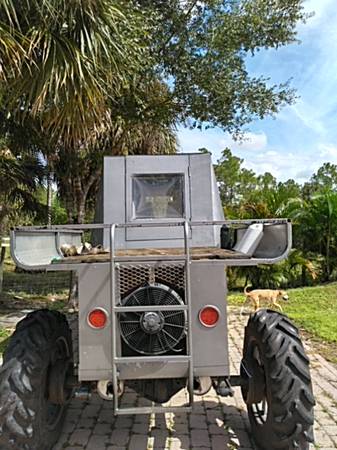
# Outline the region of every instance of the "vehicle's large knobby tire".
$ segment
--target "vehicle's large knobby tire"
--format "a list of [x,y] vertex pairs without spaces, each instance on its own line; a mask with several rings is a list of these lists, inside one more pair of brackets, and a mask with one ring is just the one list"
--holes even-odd
[[[251,316],[246,327],[244,344],[242,373],[244,377],[243,365],[253,378],[246,377],[247,382],[242,388],[243,397],[246,402],[253,436],[260,448],[264,450],[308,450],[310,442],[313,442],[313,425],[314,421],[313,408],[315,404],[309,368],[309,360],[306,355],[297,329],[287,317],[277,312],[269,310],[260,310]],[[267,405],[263,410],[266,416],[260,415],[260,404]]]
[[49,383],[53,369],[56,363],[62,366],[64,362],[71,371],[72,350],[71,333],[65,316],[58,312],[46,310],[39,310],[29,314],[21,321],[17,325],[16,329],[9,342],[0,371],[0,450],[48,450],[52,448],[61,432],[67,401],[62,404],[51,403],[49,396]]

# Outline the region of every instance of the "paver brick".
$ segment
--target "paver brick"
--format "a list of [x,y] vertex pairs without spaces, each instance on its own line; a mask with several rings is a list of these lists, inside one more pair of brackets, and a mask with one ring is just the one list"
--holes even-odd
[[97,450],[105,450],[106,448],[106,446],[107,442],[108,444],[109,436],[99,435],[92,435],[89,440],[87,446],[88,450],[90,449]]
[[146,450],[148,446],[148,436],[146,435],[133,435],[131,438],[128,449],[131,450],[138,450],[142,449]]
[[93,434],[100,435],[110,435],[112,430],[111,427],[111,425],[107,423],[96,423],[96,424],[93,430]]
[[111,443],[119,446],[124,445],[126,445],[129,439],[130,434],[128,430],[115,428],[117,429],[114,429],[111,435]]
[[191,431],[191,438],[192,446],[196,447],[197,446],[210,446],[210,439],[209,434],[207,430],[203,430],[193,429]]
[[80,446],[85,447],[87,443],[92,432],[90,429],[78,429],[71,434],[69,438],[69,442],[72,446],[76,445]]

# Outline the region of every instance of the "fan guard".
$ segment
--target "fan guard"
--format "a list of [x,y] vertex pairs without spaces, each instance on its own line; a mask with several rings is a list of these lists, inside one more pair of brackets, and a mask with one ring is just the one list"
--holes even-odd
[[184,303],[180,296],[172,289],[162,284],[154,283],[139,288],[127,295],[122,301],[122,306],[154,306],[153,311],[149,312],[127,312],[119,314],[119,324],[122,338],[129,347],[140,354],[149,355],[160,355],[174,349],[185,335],[186,319],[185,311],[156,311],[155,306],[162,305],[183,305]]

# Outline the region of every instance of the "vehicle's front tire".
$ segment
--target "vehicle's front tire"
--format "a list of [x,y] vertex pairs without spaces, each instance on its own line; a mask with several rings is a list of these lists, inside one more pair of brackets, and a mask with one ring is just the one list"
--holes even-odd
[[43,310],[38,310],[27,315],[23,320],[18,323],[15,331],[9,340],[9,344],[5,352],[3,364],[0,370],[0,446],[1,450],[50,450],[57,440],[62,428],[65,410],[71,397],[71,390],[65,387],[66,378],[72,373],[72,350],[71,333],[65,316],[55,311]]
[[260,310],[251,316],[246,327],[241,372],[244,383],[242,387],[242,394],[247,406],[251,428],[254,439],[262,450],[309,450],[309,442],[313,442],[313,425],[314,421],[313,410],[315,403],[312,391],[312,386],[309,368],[309,361],[306,355],[297,329],[286,316],[272,310]]

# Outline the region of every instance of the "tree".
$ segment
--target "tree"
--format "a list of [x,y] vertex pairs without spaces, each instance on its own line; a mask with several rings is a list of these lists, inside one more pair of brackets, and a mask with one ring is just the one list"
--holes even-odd
[[[13,115],[16,121],[33,126],[36,133],[43,136],[42,153],[53,166],[48,172],[54,172],[67,203],[78,221],[83,221],[85,203],[97,186],[104,154],[118,154],[167,151],[168,145],[175,141],[174,126],[179,122],[198,128],[217,125],[235,135],[254,118],[276,113],[282,105],[292,102],[294,94],[288,85],[270,86],[265,78],[250,78],[245,67],[245,57],[263,48],[274,48],[296,41],[295,23],[305,20],[301,0],[268,1],[190,0],[182,2],[175,0],[106,0],[61,2],[57,0],[29,0],[25,2],[6,0],[0,7],[0,28],[3,46],[0,52],[0,91],[2,95],[2,108]],[[57,171],[57,165],[68,170],[65,175]],[[252,174],[245,172],[247,181]]]
[[85,220],[87,202],[93,204],[103,173],[103,157],[109,155],[148,154],[166,154],[175,153],[177,145],[175,129],[175,118],[171,114],[170,110],[163,109],[162,105],[163,101],[169,101],[166,87],[161,83],[154,81],[142,87],[138,86],[138,97],[126,94],[122,103],[119,107],[119,115],[113,126],[99,137],[94,144],[89,144],[75,151],[70,151],[64,147],[59,147],[54,164],[54,174],[58,187],[60,197],[63,199],[67,212],[69,223],[81,223]]
[[337,165],[327,162],[322,165],[315,174],[313,174],[309,182],[305,183],[303,187],[303,196],[308,200],[313,194],[331,191],[337,191]]
[[4,146],[0,151],[0,236],[4,233],[7,228],[8,220],[19,211],[24,211],[30,213],[38,210],[42,207],[34,195],[38,187],[42,184],[44,177],[44,169],[42,164],[36,155],[22,155],[15,156]]
[[13,112],[20,120],[28,116],[35,118],[44,133],[48,133],[50,142],[60,142],[69,147],[76,147],[95,138],[111,120],[109,102],[114,102],[126,85],[131,82],[134,74],[142,70],[147,59],[146,52],[147,33],[146,28],[147,21],[139,10],[129,1],[120,2],[111,0],[84,1],[32,0],[25,2],[8,0],[0,5],[0,30],[2,36],[0,56],[2,103],[5,108]]
[[54,138],[76,143],[90,138],[110,124],[111,115],[106,114],[109,101],[117,108],[125,93],[125,85],[131,91],[146,79],[151,83],[154,78],[168,85],[171,101],[166,105],[178,119],[196,127],[217,125],[232,133],[237,133],[253,119],[276,113],[281,106],[293,101],[293,92],[287,85],[269,86],[267,78],[249,78],[245,65],[245,58],[263,48],[276,48],[296,41],[296,24],[306,19],[301,0],[272,0],[265,2],[258,0],[208,0],[204,2],[189,0],[182,2],[175,0],[127,0],[120,2],[109,0],[60,2],[56,0],[30,0],[24,3],[7,0],[0,8],[0,27],[3,31],[4,50],[0,52],[2,73],[6,88],[6,105],[18,113],[38,116],[43,127],[49,130]]
[[313,196],[308,200],[304,200],[300,198],[295,199],[291,199],[285,207],[284,212],[291,218],[292,218],[297,226],[297,232],[295,235],[295,243],[296,247],[303,249],[306,253],[311,252],[324,256],[323,267],[323,273],[324,281],[329,281],[333,268],[332,259],[336,260],[337,256],[336,238],[337,234],[337,192],[328,191],[322,194],[317,194]]
[[225,148],[222,152],[222,156],[215,166],[215,173],[217,178],[221,199],[227,214],[231,215],[236,212],[237,212],[239,205],[248,192],[255,189],[257,180],[253,171],[242,168],[243,160],[233,155],[229,148]]
[[246,56],[254,54],[262,48],[276,48],[296,41],[296,24],[307,17],[303,11],[302,0],[271,0],[267,2],[259,0],[207,0],[202,2],[195,0],[180,1],[174,0],[137,0],[150,14],[155,12],[153,38],[151,50],[158,74],[168,82],[179,120],[184,121],[190,126],[199,128],[216,125],[234,134],[240,132],[244,125],[257,118],[276,113],[282,105],[292,102],[294,98],[293,93],[287,83],[276,86],[270,86],[266,78],[249,77],[246,67]]
[[245,201],[242,202],[241,209],[241,216],[248,218],[269,218],[282,216],[284,205],[288,203],[289,199],[299,197],[301,192],[301,186],[293,180],[291,178],[285,182],[277,182],[276,178],[269,173],[265,173],[265,174],[258,176],[255,190],[250,190],[245,197]]

